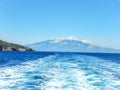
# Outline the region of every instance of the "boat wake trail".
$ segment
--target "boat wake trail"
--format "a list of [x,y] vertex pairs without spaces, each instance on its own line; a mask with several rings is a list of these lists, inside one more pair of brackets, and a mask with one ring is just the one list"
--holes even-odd
[[52,55],[42,58],[36,59],[38,60],[27,61],[20,64],[20,65],[4,67],[0,68],[0,90],[16,90],[17,87],[17,90],[120,90],[120,65],[117,63],[100,59],[100,58],[95,57],[86,55],[78,55],[74,54],[68,55],[63,55],[55,54],[57,55]]

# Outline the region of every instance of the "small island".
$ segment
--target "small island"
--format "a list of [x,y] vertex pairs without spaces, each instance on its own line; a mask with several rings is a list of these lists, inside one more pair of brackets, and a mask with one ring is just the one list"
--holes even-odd
[[16,44],[4,41],[0,40],[0,51],[34,51],[34,50],[28,47]]

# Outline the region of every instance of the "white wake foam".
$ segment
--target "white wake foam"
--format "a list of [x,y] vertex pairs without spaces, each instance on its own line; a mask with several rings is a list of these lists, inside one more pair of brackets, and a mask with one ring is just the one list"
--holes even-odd
[[55,55],[47,57],[38,59],[39,60],[29,61],[25,62],[20,65],[10,67],[6,67],[0,68],[0,90],[44,90],[120,90],[120,66],[119,64],[103,60],[94,57],[82,55],[70,55],[72,56],[64,55],[66,56],[58,55]]

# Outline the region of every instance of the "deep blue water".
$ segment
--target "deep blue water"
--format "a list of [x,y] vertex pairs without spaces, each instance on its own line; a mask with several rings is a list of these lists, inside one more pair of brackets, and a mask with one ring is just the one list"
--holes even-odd
[[0,52],[0,90],[120,90],[120,54],[115,54],[109,53],[111,54],[103,53],[74,53],[46,52]]

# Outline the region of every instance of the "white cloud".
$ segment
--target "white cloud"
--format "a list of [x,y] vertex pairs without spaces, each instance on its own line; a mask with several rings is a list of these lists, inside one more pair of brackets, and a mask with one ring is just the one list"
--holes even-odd
[[83,43],[93,43],[88,40],[82,40]]
[[70,36],[65,39],[72,40],[77,40],[79,39],[73,36]]
[[63,36],[55,39],[64,40],[78,40],[80,39],[76,37],[71,35],[72,36],[65,37]]
[[76,37],[72,35],[71,36],[65,37],[64,36],[56,38],[52,43],[57,43],[63,40],[76,40],[80,41],[84,43],[93,43],[91,42],[90,41],[85,39],[83,40],[82,40],[78,37]]
[[77,38],[71,35],[72,36],[64,37],[64,36],[56,38],[53,42],[53,43],[57,43],[63,40],[79,40],[79,38]]

